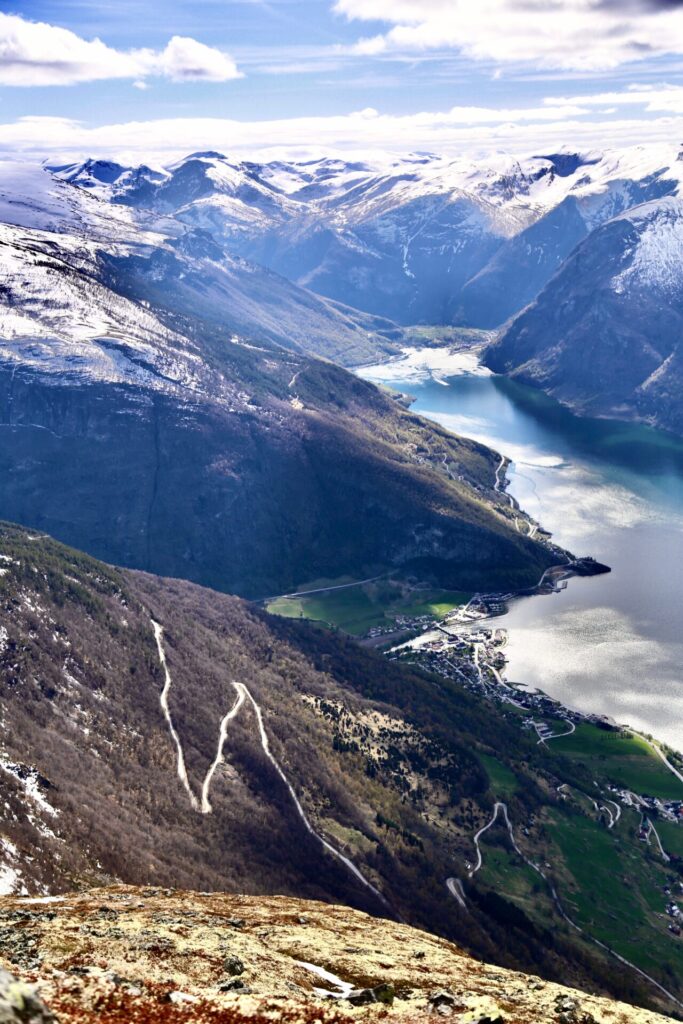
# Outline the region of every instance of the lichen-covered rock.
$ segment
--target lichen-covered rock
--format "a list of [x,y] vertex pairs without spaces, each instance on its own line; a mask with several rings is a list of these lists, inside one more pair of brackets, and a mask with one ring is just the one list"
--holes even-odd
[[0,968],[0,1024],[54,1024],[56,1019],[39,998],[32,987],[14,977],[10,972]]
[[[2,947],[9,967],[25,972],[61,1024],[297,1024],[426,1024],[442,1019],[458,1024],[600,1024],[668,1024],[668,1017],[479,962],[448,941],[392,921],[376,918],[349,908],[285,897],[241,896],[117,886],[53,898],[49,913],[18,897],[0,897],[0,916],[13,922],[22,942]],[[0,1024],[50,1024],[55,1020],[29,987],[8,976],[5,984],[7,1013],[0,1010]],[[24,967],[27,947],[32,950],[30,966]],[[115,928],[101,926],[115,920]]]
[[230,955],[225,958],[223,962],[223,969],[229,976],[234,977],[244,974],[245,968],[243,961],[238,957],[234,955]]
[[371,988],[367,988],[352,990],[346,998],[353,1005],[358,1006],[369,1005],[375,1003],[379,1003],[387,1005],[393,1004],[395,992],[393,985],[385,983]]

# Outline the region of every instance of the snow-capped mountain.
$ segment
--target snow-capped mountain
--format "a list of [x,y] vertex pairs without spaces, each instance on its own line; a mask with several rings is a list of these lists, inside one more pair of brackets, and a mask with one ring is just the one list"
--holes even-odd
[[140,192],[146,188],[152,188],[160,184],[169,177],[169,172],[162,169],[153,169],[145,165],[130,168],[112,161],[91,159],[81,163],[49,167],[47,168],[66,181],[104,197],[123,195],[133,190]]
[[576,153],[568,151],[517,159],[504,155],[481,161],[444,159],[430,154],[368,163],[329,159],[298,163],[278,161],[267,164],[231,161],[226,156],[210,152],[194,154],[161,172],[88,162],[79,168],[60,169],[57,174],[83,184],[117,203],[174,217],[179,222],[206,231],[231,254],[250,259],[323,296],[402,323],[445,322],[488,328],[498,326],[533,300],[577,244],[595,228],[637,204],[679,192],[683,174],[679,146],[634,147],[623,151]]
[[[356,571],[367,576],[375,566],[437,557],[482,583],[502,561],[524,580],[536,578],[551,555],[543,546],[521,536],[494,486],[495,455],[475,445],[457,440],[423,424],[389,397],[334,364],[308,355],[314,351],[355,363],[392,349],[396,326],[328,301],[263,267],[226,252],[216,237],[165,213],[112,202],[45,169],[9,165],[0,169],[0,458],[3,469],[0,517],[23,522],[116,562],[201,581],[221,589],[261,596],[292,588],[298,581]],[[478,564],[464,553],[476,548]]]
[[[60,312],[70,336],[83,339],[126,334],[129,340],[136,336],[135,320],[143,322],[142,334],[149,335],[154,314],[139,303],[157,300],[160,306],[180,314],[198,315],[224,327],[227,338],[236,333],[266,339],[291,348],[319,353],[344,362],[360,362],[390,349],[396,328],[351,310],[342,310],[276,273],[226,252],[208,233],[171,217],[117,203],[114,189],[121,176],[130,182],[135,174],[125,171],[106,188],[88,189],[44,168],[22,164],[0,163],[0,222],[2,230],[0,273],[7,281],[7,291],[1,301],[7,308],[0,331],[0,337],[30,337],[60,330]],[[19,266],[28,267],[25,282],[16,278]],[[66,273],[50,273],[51,261]],[[82,177],[81,170],[71,170],[73,181]],[[122,306],[126,297],[137,305]],[[59,294],[69,286],[70,296]]]
[[535,383],[584,412],[619,417],[637,417],[678,432],[683,432],[683,412],[680,401],[683,367],[680,345],[683,331],[683,198],[667,196],[630,209],[590,232],[530,307],[518,316],[488,352],[487,361],[492,368]]

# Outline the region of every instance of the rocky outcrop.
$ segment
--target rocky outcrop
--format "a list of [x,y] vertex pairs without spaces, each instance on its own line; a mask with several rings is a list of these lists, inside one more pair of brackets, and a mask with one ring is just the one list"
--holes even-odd
[[0,967],[0,1024],[55,1024],[55,1017],[34,992],[34,988],[19,980],[12,974]]
[[[380,1019],[405,1024],[425,1024],[442,1018],[461,1024],[662,1024],[667,1017],[475,961],[455,945],[412,928],[341,907],[283,897],[252,897],[118,886],[43,901],[9,898],[0,899],[0,921],[13,921],[13,929],[3,932],[0,956],[22,968],[62,1024],[86,1024],[91,1021],[128,1022],[186,1021],[195,1024],[242,1024],[271,1021],[344,1023]],[[226,957],[241,960],[243,988],[224,986]],[[30,994],[33,1016],[8,1017],[8,1023],[48,1024],[49,1018]],[[29,965],[24,955],[28,939],[32,952]]]

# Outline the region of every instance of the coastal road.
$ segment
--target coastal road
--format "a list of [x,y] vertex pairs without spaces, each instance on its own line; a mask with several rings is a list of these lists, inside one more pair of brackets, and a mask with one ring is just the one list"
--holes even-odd
[[[515,502],[511,495],[507,494],[504,488],[505,482],[505,469],[509,459],[501,454],[500,461],[496,470],[495,476],[494,491],[502,494],[513,508],[515,507]],[[501,477],[501,471],[503,475]]]

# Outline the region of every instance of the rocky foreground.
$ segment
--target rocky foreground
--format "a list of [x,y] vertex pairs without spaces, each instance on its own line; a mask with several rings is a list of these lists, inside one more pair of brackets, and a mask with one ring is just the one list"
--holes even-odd
[[370,1019],[421,1022],[446,1017],[459,1024],[662,1024],[664,1016],[477,962],[450,943],[417,930],[342,907],[284,897],[251,897],[117,886],[64,896],[38,899],[7,897],[0,899],[0,956],[19,984],[0,972],[0,1023],[39,1024],[50,1021],[144,1024],[169,1020],[194,1024],[243,1024],[275,1020],[296,1024],[333,1024]]

